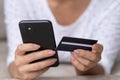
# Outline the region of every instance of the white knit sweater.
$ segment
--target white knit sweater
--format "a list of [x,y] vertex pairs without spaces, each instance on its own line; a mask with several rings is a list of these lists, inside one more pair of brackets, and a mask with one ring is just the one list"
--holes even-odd
[[[8,40],[9,55],[8,56],[8,64],[14,60],[14,56],[15,50],[18,44],[22,43],[22,42],[18,26],[18,22],[21,20],[30,19],[34,20],[38,20],[47,19],[52,21],[54,29],[56,41],[56,43],[57,45],[63,36],[67,36],[83,38],[95,39],[104,46],[104,50],[102,54],[102,58],[100,62],[98,63],[101,64],[103,66],[106,72],[106,74],[110,74],[112,68],[118,53],[120,53],[120,11],[120,0],[91,0],[91,2],[89,6],[86,10],[73,24],[65,26],[58,24],[50,9],[48,5],[47,0],[5,0],[5,19],[7,32]],[[64,52],[59,52],[59,57],[61,62],[70,62],[70,53]]]

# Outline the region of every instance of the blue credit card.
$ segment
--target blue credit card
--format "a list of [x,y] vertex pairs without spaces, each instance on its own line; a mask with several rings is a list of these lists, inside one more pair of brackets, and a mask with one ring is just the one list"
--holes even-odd
[[91,51],[92,49],[92,45],[96,44],[97,42],[97,40],[87,39],[80,38],[70,37],[65,37],[67,36],[63,37],[58,46],[56,49],[57,50],[63,51],[67,51],[71,52],[75,50],[76,49],[82,49]]

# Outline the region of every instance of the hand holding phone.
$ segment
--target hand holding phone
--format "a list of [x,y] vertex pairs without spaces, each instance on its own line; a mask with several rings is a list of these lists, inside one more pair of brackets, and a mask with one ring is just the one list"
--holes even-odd
[[[33,51],[29,51],[25,54],[29,54],[30,53],[39,51],[48,49],[55,50],[56,46],[55,41],[53,29],[52,24],[50,21],[46,20],[24,20],[20,22],[19,25],[21,34],[23,41],[23,43],[32,43],[37,44],[41,46],[38,50]],[[58,55],[57,55],[57,51],[55,51],[56,53],[56,54],[51,57],[47,57],[43,59],[39,59],[32,62],[30,63],[32,63],[36,62],[41,61],[52,58],[56,58],[57,59],[56,63],[51,66],[54,67],[59,65]]]
[[[49,69],[49,65],[50,66],[56,62],[56,59],[54,58],[52,58],[41,61],[30,64],[30,62],[36,60],[44,58],[49,56],[53,56],[55,52],[54,51],[50,50],[43,50],[35,52],[30,53],[26,55],[24,54],[28,51],[32,51],[36,50],[40,48],[40,46],[32,43],[24,43],[26,44],[22,44],[18,45],[18,46],[15,52],[15,59],[11,64],[10,66],[12,67],[12,73],[13,77],[24,80],[31,80],[38,77],[39,76],[45,72]],[[52,51],[52,54],[51,52]],[[50,55],[49,53],[50,52]]]

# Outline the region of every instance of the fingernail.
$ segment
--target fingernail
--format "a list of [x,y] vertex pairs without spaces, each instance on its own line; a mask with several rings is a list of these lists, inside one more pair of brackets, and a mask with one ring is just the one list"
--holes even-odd
[[40,48],[40,45],[34,45],[35,48]]
[[49,51],[48,54],[50,55],[54,55],[55,53],[55,51]]
[[74,50],[75,53],[79,53],[79,51],[78,50]]
[[51,63],[55,63],[57,60],[58,59],[55,59],[51,60]]

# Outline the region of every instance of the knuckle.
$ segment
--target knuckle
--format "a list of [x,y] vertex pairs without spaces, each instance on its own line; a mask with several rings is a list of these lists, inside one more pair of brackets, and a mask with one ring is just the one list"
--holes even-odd
[[22,45],[21,43],[19,46],[18,44],[17,50],[20,51],[21,51],[22,47],[21,49]]
[[24,63],[22,62],[26,60],[22,60],[24,59],[21,57],[17,57],[14,62],[15,62],[15,65],[18,66],[22,65]]
[[15,52],[15,57],[17,57],[20,51],[18,48],[17,48]]

